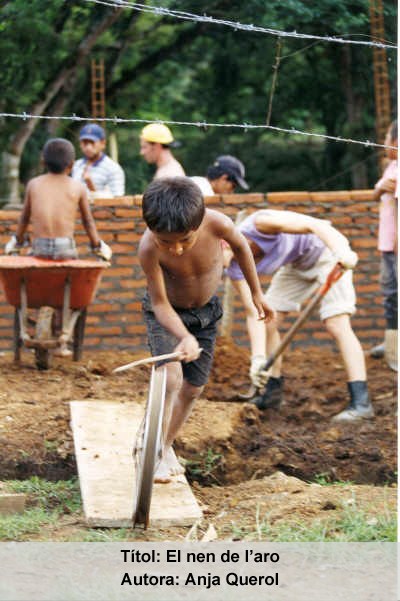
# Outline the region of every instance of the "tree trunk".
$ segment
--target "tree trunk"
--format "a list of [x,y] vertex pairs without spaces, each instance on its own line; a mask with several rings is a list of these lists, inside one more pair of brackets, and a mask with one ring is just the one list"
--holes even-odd
[[[46,94],[40,100],[33,103],[29,109],[28,113],[34,115],[41,116],[49,105],[64,86],[68,86],[68,83],[76,77],[79,69],[86,59],[100,35],[114,23],[122,11],[122,7],[108,12],[100,22],[95,24],[90,32],[81,42],[78,47],[77,51],[68,65],[64,66],[53,81],[46,85]],[[3,164],[3,185],[2,196],[14,204],[20,202],[19,197],[18,186],[15,181],[15,171],[19,173],[21,157],[25,146],[37,125],[40,119],[38,118],[31,118],[24,121],[12,138],[10,144],[10,152],[4,155],[6,160]]]
[[[345,99],[349,137],[358,137],[357,133],[361,128],[363,101],[360,95],[357,95],[354,91],[352,71],[352,50],[348,45],[343,45],[342,50],[342,79]],[[355,163],[351,170],[352,187],[355,189],[364,189],[368,187],[368,176],[366,163],[360,163],[364,156],[363,147],[353,144],[349,144],[349,152],[351,163]]]

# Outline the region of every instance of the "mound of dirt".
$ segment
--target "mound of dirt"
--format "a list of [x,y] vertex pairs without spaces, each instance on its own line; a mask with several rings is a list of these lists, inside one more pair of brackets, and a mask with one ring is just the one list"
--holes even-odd
[[[338,354],[326,348],[301,350],[297,349],[288,353],[285,362],[285,403],[280,412],[269,410],[262,412],[250,404],[228,401],[248,387],[248,351],[233,344],[230,340],[220,339],[217,344],[214,366],[210,381],[177,442],[176,449],[188,462],[188,474],[191,480],[207,485],[217,484],[221,485],[234,484],[271,475],[277,470],[304,480],[313,480],[316,475],[323,474],[327,480],[348,480],[358,483],[380,484],[394,482],[396,477],[396,376],[381,361],[368,358],[369,383],[376,414],[374,420],[348,425],[334,425],[329,419],[347,404],[345,376]],[[69,423],[69,401],[94,399],[145,402],[150,369],[146,365],[115,375],[111,373],[114,367],[134,360],[138,355],[121,352],[86,353],[79,364],[67,359],[55,359],[53,368],[47,372],[36,371],[31,353],[23,352],[21,365],[13,364],[11,354],[0,356],[0,440],[2,451],[0,458],[0,479],[27,477],[34,474],[51,479],[68,477],[76,473],[72,436]]]

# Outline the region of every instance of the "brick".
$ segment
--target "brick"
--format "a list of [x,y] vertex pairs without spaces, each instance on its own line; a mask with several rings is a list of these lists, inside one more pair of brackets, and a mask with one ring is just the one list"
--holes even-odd
[[94,218],[96,222],[102,219],[112,219],[113,217],[113,211],[109,209],[109,210],[102,209],[104,210],[97,209],[94,209],[92,212]]
[[145,325],[138,324],[136,325],[127,326],[126,329],[126,330],[128,333],[137,334],[139,333],[144,334],[147,332],[146,327]]
[[0,221],[4,221],[9,222],[17,221],[19,219],[21,211],[19,210],[0,210]]
[[[121,333],[122,331],[121,327],[117,326],[107,326],[103,325],[102,328],[102,335],[106,336],[107,335],[116,335]],[[88,334],[97,334],[99,333],[99,329],[97,327],[87,326],[86,330]]]
[[[250,204],[257,204],[264,201],[264,196],[261,194],[250,194],[244,195],[238,194],[226,194],[221,197],[222,202],[226,205],[236,205],[241,204],[245,205]],[[243,197],[245,196],[245,200]]]
[[110,267],[104,275],[102,280],[108,280],[111,278],[113,278],[128,277],[132,275],[132,269],[128,267]]
[[271,192],[266,195],[266,199],[267,203],[286,203],[304,201],[311,201],[310,192]]
[[95,199],[94,204],[93,202],[93,207],[99,207],[97,206],[106,207],[111,207],[132,206],[134,201],[134,197],[130,196],[122,196],[124,197],[119,197],[100,199]]
[[350,198],[353,200],[373,200],[373,196],[374,190],[372,189],[368,189],[366,190],[351,190],[350,193]]
[[142,218],[142,213],[140,209],[134,208],[129,209],[127,208],[121,209],[123,208],[117,208],[116,207],[115,212],[116,217],[126,218],[129,220],[136,218]]
[[127,232],[129,233],[123,232],[125,233],[117,233],[116,238],[118,243],[119,242],[136,242],[140,239],[139,235],[133,232]]
[[120,243],[114,242],[112,245],[112,250],[114,254],[132,254],[137,246],[133,243]]
[[346,201],[350,200],[350,191],[334,191],[332,192],[311,192],[310,195],[312,201],[325,202],[332,202],[336,203],[340,201]]
[[352,238],[352,245],[354,249],[359,248],[376,248],[377,242],[375,238],[373,237],[369,236],[365,238],[356,237],[358,238]]
[[113,264],[118,265],[130,265],[128,266],[140,265],[139,259],[137,256],[127,255],[118,255],[114,254],[112,261],[113,261]]

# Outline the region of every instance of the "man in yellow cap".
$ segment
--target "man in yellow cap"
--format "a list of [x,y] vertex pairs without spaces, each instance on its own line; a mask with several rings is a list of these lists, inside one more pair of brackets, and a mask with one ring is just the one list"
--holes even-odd
[[167,178],[168,177],[185,176],[184,170],[180,163],[175,159],[170,149],[177,146],[170,129],[165,125],[160,123],[150,123],[143,128],[140,138],[140,154],[148,164],[155,164],[157,168],[153,179]]

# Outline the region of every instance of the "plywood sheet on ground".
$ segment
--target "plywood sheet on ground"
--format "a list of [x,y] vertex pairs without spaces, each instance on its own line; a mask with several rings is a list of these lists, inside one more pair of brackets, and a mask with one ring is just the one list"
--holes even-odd
[[[135,437],[143,416],[143,407],[134,403],[123,403],[104,401],[72,401],[70,405],[71,411],[71,423],[85,516],[88,525],[100,527],[128,527],[132,525],[133,500],[135,496],[135,466],[132,455]],[[150,525],[158,527],[190,525],[203,515],[184,476],[176,476],[167,484],[154,484],[150,517]]]

